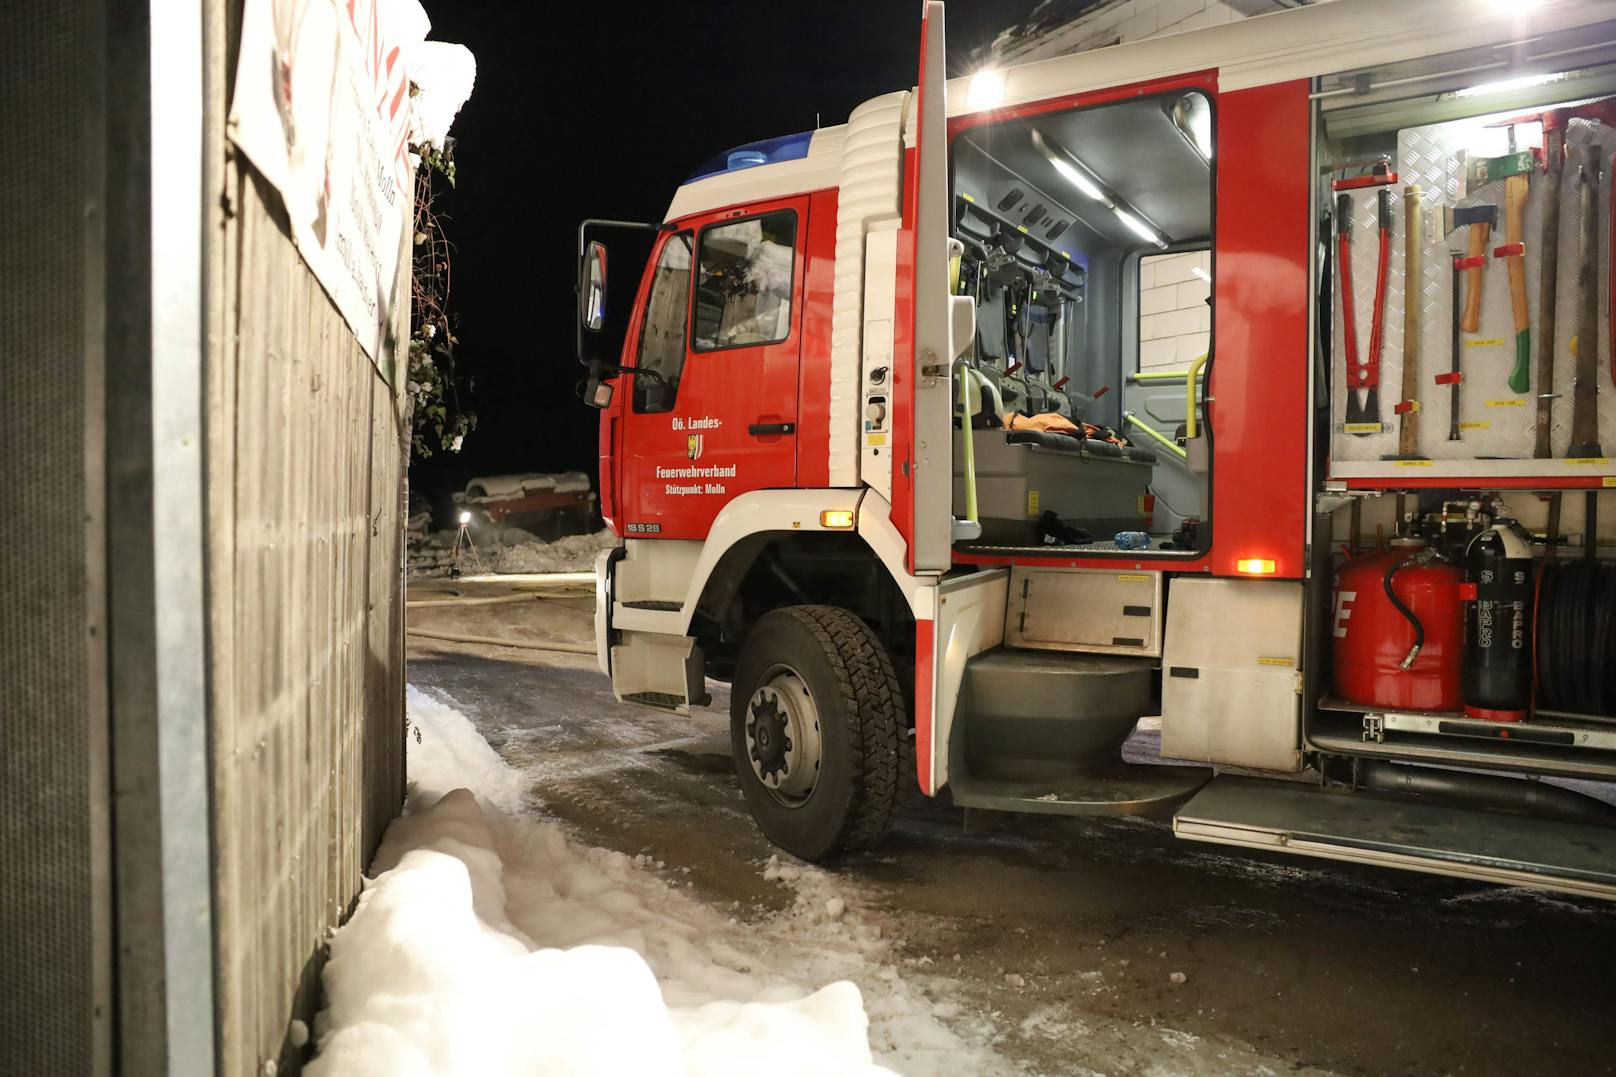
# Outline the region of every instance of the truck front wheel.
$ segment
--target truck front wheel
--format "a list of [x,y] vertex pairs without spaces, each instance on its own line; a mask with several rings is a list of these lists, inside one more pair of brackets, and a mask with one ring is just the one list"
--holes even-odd
[[818,861],[872,845],[887,828],[897,783],[899,730],[903,721],[903,696],[888,653],[870,627],[850,612],[829,606],[807,605],[773,610],[758,620],[748,634],[738,659],[732,688],[731,738],[736,770],[752,816],[771,843],[803,859]]

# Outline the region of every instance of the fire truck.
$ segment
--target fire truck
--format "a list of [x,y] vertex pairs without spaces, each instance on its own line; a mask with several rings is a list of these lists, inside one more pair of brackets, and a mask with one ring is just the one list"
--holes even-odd
[[[661,223],[586,220],[578,232],[580,393],[599,413],[602,512],[623,540],[597,563],[596,648],[618,701],[686,714],[727,681],[736,775],[756,824],[777,847],[814,861],[871,845],[884,831],[902,783],[972,810],[1165,817],[1183,839],[1616,897],[1616,569],[1601,551],[1615,537],[1616,389],[1609,357],[1611,168],[1616,136],[1616,10],[1600,1],[1343,0],[948,80],[942,3],[924,3],[917,85],[865,101],[842,123],[718,153],[679,186]],[[607,304],[607,239],[629,227],[654,243],[633,297]]]

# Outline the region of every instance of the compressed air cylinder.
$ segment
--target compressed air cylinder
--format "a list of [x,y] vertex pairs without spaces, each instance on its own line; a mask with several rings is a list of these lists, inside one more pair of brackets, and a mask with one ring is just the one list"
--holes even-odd
[[1466,604],[1464,661],[1461,676],[1464,711],[1470,717],[1495,721],[1521,721],[1530,709],[1532,686],[1532,628],[1534,569],[1530,546],[1512,521],[1499,521],[1471,541],[1465,553],[1466,586],[1474,588],[1474,598]]

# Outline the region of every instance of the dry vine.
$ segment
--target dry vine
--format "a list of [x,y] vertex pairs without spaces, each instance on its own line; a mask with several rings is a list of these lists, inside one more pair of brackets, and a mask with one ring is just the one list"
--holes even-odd
[[412,456],[423,459],[438,450],[459,451],[465,436],[476,426],[476,414],[461,405],[455,367],[455,350],[459,342],[454,330],[458,319],[450,310],[453,246],[442,227],[447,218],[433,210],[439,176],[452,187],[455,181],[452,138],[444,149],[431,145],[411,147],[422,158],[416,176],[411,325],[407,390],[411,398]]

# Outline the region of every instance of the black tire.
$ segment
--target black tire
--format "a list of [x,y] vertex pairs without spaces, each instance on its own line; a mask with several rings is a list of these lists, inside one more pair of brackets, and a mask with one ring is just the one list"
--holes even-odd
[[[766,837],[778,847],[805,860],[821,861],[871,846],[883,835],[890,818],[898,777],[899,732],[904,722],[903,695],[888,653],[869,625],[847,611],[829,606],[807,605],[773,610],[755,622],[740,652],[732,686],[731,739],[736,771],[751,814]],[[822,761],[817,782],[804,801],[790,806],[777,800],[753,769],[747,742],[748,708],[753,695],[771,671],[783,667],[796,674],[805,686],[819,717]]]

